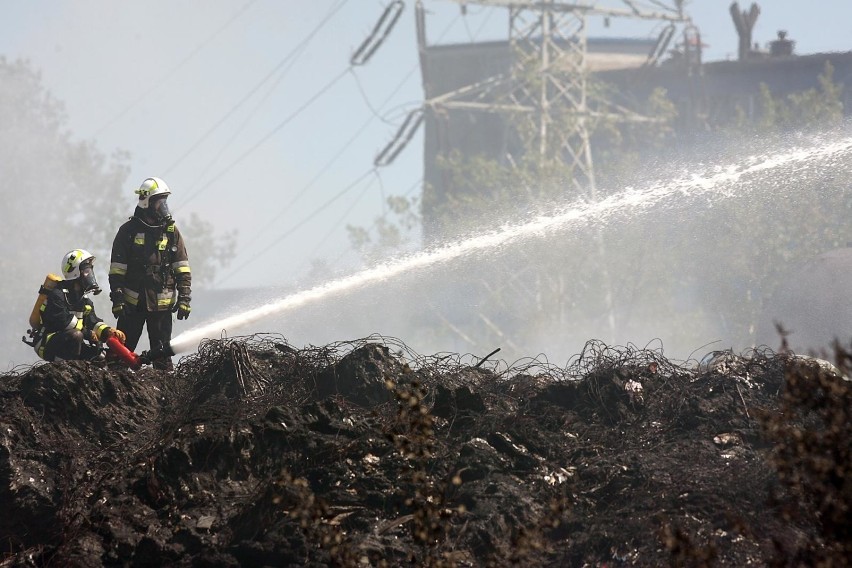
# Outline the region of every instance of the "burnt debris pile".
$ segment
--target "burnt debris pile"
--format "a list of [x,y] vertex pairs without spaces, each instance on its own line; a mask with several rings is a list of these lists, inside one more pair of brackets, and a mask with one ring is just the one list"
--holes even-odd
[[296,350],[282,337],[265,335],[205,342],[172,373],[105,368],[82,362],[44,364],[10,373],[0,383],[0,543],[0,566],[297,566],[308,565],[530,566],[789,565],[848,565],[852,556],[852,383],[846,380],[851,356],[838,347],[836,366],[786,353],[715,354],[698,364],[673,364],[659,351],[590,343],[563,368],[536,359],[512,364],[453,354],[417,355],[396,339],[375,336],[352,342]]

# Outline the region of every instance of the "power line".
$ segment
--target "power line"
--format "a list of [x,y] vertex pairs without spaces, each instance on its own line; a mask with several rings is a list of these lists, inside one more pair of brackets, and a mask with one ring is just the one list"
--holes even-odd
[[[187,187],[189,195],[192,195],[192,190],[199,186],[200,181],[206,177],[215,164],[219,163],[224,153],[231,145],[248,124],[252,118],[269,97],[284,78],[287,72],[295,61],[294,58],[289,65],[269,89],[264,97],[260,99],[253,109],[252,109],[241,123],[220,148],[195,177],[195,178]],[[300,48],[299,55],[305,50]]]
[[381,179],[377,171],[374,178],[367,184],[365,186],[355,199],[335,223],[332,224],[332,228],[323,238],[319,240],[309,256],[312,257],[316,255],[318,251],[325,243],[333,233],[337,231],[343,222],[352,212],[354,206],[361,201],[366,194],[367,190],[372,187],[376,180],[378,180],[381,186]]
[[272,219],[266,223],[267,224],[253,235],[252,240],[256,239],[265,232],[283,216],[295,202],[299,200],[331,167],[345,152],[366,129],[367,126],[372,122],[372,118],[369,118],[331,159],[320,171],[287,202]]
[[[308,188],[312,186],[315,181],[324,174],[330,166],[330,164],[322,170],[305,186],[300,191],[288,204],[284,209],[258,233],[255,235],[259,235],[266,231],[282,214],[306,192]],[[345,145],[331,161],[331,163],[335,162],[337,158],[341,155],[374,118],[380,116],[373,109],[371,104],[366,105],[373,111],[373,115]],[[396,93],[408,80],[413,73],[416,72],[418,65],[414,65],[394,90],[386,99],[382,106],[383,107],[391,100]],[[445,36],[455,24],[461,16],[457,15],[442,31],[439,35],[438,42],[445,37]],[[289,229],[274,242],[278,242],[293,232],[294,228]],[[241,268],[253,261],[259,256],[257,254],[239,266]],[[230,277],[234,272],[225,276],[220,282]],[[416,188],[415,184],[407,193],[407,195]],[[338,194],[334,199],[336,200],[341,194]],[[345,193],[352,186],[348,186]],[[348,70],[351,70],[351,66]]]
[[482,22],[475,32],[473,36],[473,40],[476,40],[485,28],[494,14],[498,12],[494,7],[489,8],[488,14],[484,17]]
[[[316,255],[324,242],[328,240],[332,234],[338,230],[347,216],[351,215],[353,209],[350,207],[342,217],[336,222],[310,254],[303,262],[299,270],[301,271],[305,270],[305,265],[310,263],[312,258]],[[407,197],[423,184],[423,177],[419,177],[402,195],[402,197]],[[374,219],[372,224],[367,229],[368,233],[372,232],[377,226],[379,222],[387,218],[389,211],[384,211],[382,215]],[[345,255],[353,252],[351,248],[345,248],[333,259],[332,264],[338,264]],[[375,170],[377,179],[381,182],[381,177],[377,169]],[[366,195],[366,189],[372,186],[372,182],[362,193]],[[360,196],[355,202],[360,201]]]
[[[319,90],[307,101],[295,111],[289,115],[275,127],[236,159],[221,170],[216,176],[212,176],[213,179],[219,178],[241,162],[250,155],[302,112],[309,107],[315,102],[332,87],[348,72],[349,68],[347,67]],[[210,184],[204,184],[199,190],[189,195],[184,203],[188,202],[202,191],[210,186]]]
[[[306,185],[303,186],[279,211],[264,227],[255,233],[253,238],[259,237],[283,215],[288,211],[290,207],[304,195],[345,153],[373,121],[381,116],[369,104],[368,107],[373,113],[349,139]],[[384,107],[389,102],[408,80],[416,69],[416,65],[413,70],[407,74],[386,98],[380,107]],[[355,75],[354,70],[351,74]]]
[[[315,255],[321,246],[334,232],[338,230],[343,221],[352,211],[351,206],[346,212],[323,238],[311,254],[311,256]],[[373,107],[370,103],[366,94],[357,79],[357,74],[353,73],[362,96],[369,109],[373,112],[374,118],[379,118],[386,122]],[[385,101],[381,106],[382,109],[393,96],[418,68],[416,64],[406,75],[391,95]],[[379,222],[387,218],[388,214],[388,210],[384,210],[382,215],[376,218],[367,230],[368,233],[372,232],[377,226]],[[425,178],[421,177],[401,196],[407,197],[419,187],[423,184]],[[438,41],[444,38],[449,31],[458,20],[460,16],[457,15],[442,31],[439,35]],[[482,32],[486,23],[495,12],[494,10],[490,10],[483,23],[476,31],[474,35],[477,36]],[[349,252],[349,249],[344,249],[334,262],[338,262],[343,256]],[[381,177],[378,170],[374,170],[378,179],[381,184]],[[363,197],[363,193],[356,199],[355,204]],[[372,120],[370,119],[367,124]]]
[[[372,120],[371,117],[335,156],[329,164],[315,176],[279,214],[257,234],[261,234],[275,221],[324,173],[343,153]],[[358,79],[357,75],[350,65],[350,70],[355,80],[361,94],[368,108],[373,114],[373,118],[378,118],[388,123],[373,106],[370,102]],[[416,64],[404,77],[379,108],[384,108],[386,105],[416,71],[418,66]],[[439,36],[439,41],[445,36],[459,18],[457,15],[444,29]],[[386,9],[383,19],[388,12]]]
[[357,75],[354,70],[350,68],[351,73],[353,77],[359,92],[368,108],[372,113],[374,117],[379,119],[387,124],[392,124],[392,123],[380,115],[378,111],[373,107]]
[[[309,100],[293,113],[280,123],[270,132],[217,174],[210,179],[215,179],[225,174],[247,157],[305,109],[307,108],[328,90],[348,72],[352,71],[352,65],[349,65],[329,83],[314,95]],[[183,202],[184,205],[200,193],[211,186],[210,184],[203,184],[200,189],[195,192],[190,192]],[[439,39],[444,37],[459,18],[457,15],[440,34]],[[416,64],[413,69],[397,87],[393,94],[404,84],[413,72],[416,71]]]
[[[309,43],[314,37],[332,18],[345,4],[347,0],[340,0],[299,44],[298,44],[258,83],[217,122],[209,129],[181,156],[173,163],[165,169],[164,173],[168,173],[180,164],[205,140],[215,131],[237,110],[253,96],[263,85],[285,65],[288,65],[279,76],[276,82],[261,102],[263,102],[286,75],[304,51]],[[226,144],[223,150],[234,140],[230,139]],[[248,120],[246,120],[238,131],[242,129]],[[249,118],[258,109],[257,105]]]
[[[368,234],[372,232],[377,227],[379,222],[385,220],[390,212],[385,211],[382,215],[374,219],[372,224],[367,229]],[[402,194],[402,197],[407,197],[423,184],[424,179],[421,177]],[[347,212],[326,235],[323,239],[323,242],[329,238],[331,234],[338,230],[340,225],[351,212],[351,207]],[[345,248],[333,259],[332,264],[338,264],[345,255],[350,253],[354,250],[351,248]],[[311,256],[305,262],[310,262],[311,258],[317,253],[320,247],[318,246],[312,251]],[[304,262],[303,267],[304,270]]]
[[374,167],[364,173],[338,193],[317,208],[295,225],[286,231],[266,246],[215,283],[220,284],[235,274],[242,268],[255,260],[276,245],[282,240],[300,228],[353,188],[370,174],[374,172]]
[[[382,215],[374,219],[372,224],[367,228],[367,232],[369,233],[376,229],[380,221],[384,221],[390,213],[386,210]],[[402,197],[407,197],[419,187],[421,187],[424,180],[422,176],[402,194]],[[339,261],[349,250],[344,250],[335,260],[335,262]],[[336,225],[331,232],[338,229]],[[312,254],[316,254],[315,250]]]
[[[212,179],[218,178],[235,166],[249,155],[289,122],[309,106],[316,100],[335,83],[339,80],[344,73],[351,71],[353,64],[352,62],[348,67],[329,84],[313,97],[304,105],[288,117],[267,135],[249,149],[216,176]],[[375,51],[384,41],[398,18],[399,13],[397,12],[391,22],[390,26],[378,40],[374,40],[373,36],[378,33],[375,29],[368,40],[375,42],[369,51],[370,57]],[[199,193],[211,185],[205,183],[200,190],[189,194],[184,204],[193,198]],[[387,18],[390,11],[390,6],[383,14],[378,26]]]
[[[217,285],[228,279],[241,269],[255,260],[279,242],[294,232],[325,209],[329,205],[344,195],[362,180],[371,172],[376,172],[375,167],[360,176],[356,181],[350,184],[324,204],[315,210],[307,217],[280,235],[265,248],[242,263],[215,283]],[[289,122],[342,77],[342,75],[353,70],[351,65],[345,69],[327,85],[311,98],[311,100],[280,124],[251,148],[228,166],[216,177],[220,176],[240,162],[258,147]],[[373,111],[373,117],[364,124],[337,155],[332,159],[332,163],[336,160],[363,130],[372,119],[380,115],[368,103],[368,107]],[[326,172],[328,167],[319,172],[289,203],[288,207],[297,200],[322,175]],[[387,103],[417,69],[416,64],[386,100]],[[460,16],[458,14],[439,35],[439,41],[444,37],[458,20]],[[276,216],[273,221],[262,229],[260,233],[264,232],[267,228],[285,212],[286,208]],[[408,193],[416,189],[414,185]]]
[[[186,57],[173,67],[154,84],[158,84],[163,82],[170,77],[182,67],[217,36],[232,24],[250,8],[257,0],[251,0],[233,15],[219,28],[193,49]],[[119,120],[142,101],[150,97],[150,91],[144,91],[141,95],[95,132],[94,136],[97,138],[108,128]]]

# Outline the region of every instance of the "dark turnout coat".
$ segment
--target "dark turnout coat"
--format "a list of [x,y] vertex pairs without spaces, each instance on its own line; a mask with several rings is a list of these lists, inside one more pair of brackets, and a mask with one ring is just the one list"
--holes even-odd
[[84,337],[88,337],[92,334],[100,341],[103,332],[111,327],[100,319],[95,312],[93,302],[86,296],[76,296],[71,290],[69,280],[61,283],[47,293],[46,301],[41,309],[41,322],[42,330],[40,338],[34,347],[40,357],[45,358],[45,349],[57,333],[72,332],[76,330],[84,333]]
[[143,300],[147,311],[170,311],[180,298],[189,302],[191,295],[191,272],[185,245],[180,233],[173,221],[156,227],[145,222],[136,214],[120,227],[113,242],[109,275],[110,295],[113,302],[122,299],[128,306],[137,306]]

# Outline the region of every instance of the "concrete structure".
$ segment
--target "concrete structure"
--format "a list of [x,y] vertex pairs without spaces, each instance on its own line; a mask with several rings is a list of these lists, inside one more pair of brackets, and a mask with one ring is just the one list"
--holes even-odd
[[847,86],[841,95],[846,114],[852,113],[852,52],[828,53],[802,55],[765,55],[741,61],[722,61],[705,63],[695,72],[690,73],[676,61],[639,72],[619,71],[598,73],[601,79],[631,93],[638,101],[647,96],[655,88],[664,87],[669,97],[676,105],[682,118],[679,129],[702,128],[703,124],[714,123],[732,114],[738,105],[749,115],[757,114],[760,97],[760,85],[764,83],[775,96],[783,96],[790,93],[820,88],[819,77],[824,71],[827,62],[834,67],[834,81]]

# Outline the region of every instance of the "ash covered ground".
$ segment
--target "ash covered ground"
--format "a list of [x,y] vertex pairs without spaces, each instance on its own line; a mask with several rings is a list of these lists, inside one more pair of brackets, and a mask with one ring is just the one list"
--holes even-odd
[[563,368],[534,359],[510,364],[453,354],[418,355],[396,339],[378,337],[298,350],[276,335],[206,341],[169,374],[146,368],[136,372],[81,362],[50,363],[14,371],[0,380],[0,566],[664,566],[849,566],[852,555],[852,384],[837,373],[850,370],[851,355],[836,345],[836,368],[784,352],[721,353],[696,365],[671,363],[660,351],[591,343]]

